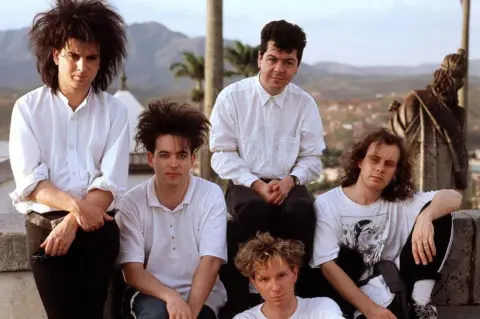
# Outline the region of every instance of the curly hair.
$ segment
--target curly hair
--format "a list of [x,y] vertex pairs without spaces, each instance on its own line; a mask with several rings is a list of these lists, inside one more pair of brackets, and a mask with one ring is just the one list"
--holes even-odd
[[264,233],[258,232],[255,238],[240,246],[240,248],[235,258],[235,265],[240,272],[246,277],[253,278],[257,269],[269,267],[274,260],[280,260],[287,263],[292,270],[296,267],[300,267],[305,250],[304,244],[300,241],[296,240],[285,240],[272,237],[268,232]]
[[261,32],[261,43],[259,49],[260,55],[263,55],[267,50],[269,41],[273,41],[275,43],[275,47],[282,51],[290,53],[295,49],[297,52],[298,64],[300,64],[307,41],[306,40],[306,35],[303,30],[297,25],[288,22],[284,20],[280,20],[276,21],[272,21],[264,26]]
[[400,152],[400,157],[397,165],[396,176],[381,193],[381,198],[387,201],[393,202],[399,200],[405,200],[411,198],[414,193],[413,168],[409,158],[409,154],[402,138],[388,131],[387,129],[381,128],[369,133],[366,137],[354,144],[351,150],[342,156],[343,170],[343,175],[341,179],[341,183],[342,187],[347,187],[355,184],[360,176],[360,169],[357,164],[365,158],[369,146],[373,143],[377,143],[381,145],[393,145],[397,146]]
[[448,54],[444,59],[441,66],[441,69],[451,72],[452,76],[457,79],[462,79],[466,76],[468,62],[466,52],[464,49],[461,48],[457,50],[457,53],[452,54]]
[[137,151],[140,146],[152,153],[155,151],[157,138],[162,135],[171,135],[183,137],[187,140],[191,153],[194,153],[206,142],[210,126],[210,122],[203,113],[187,104],[179,104],[166,100],[159,100],[149,104],[148,108],[139,115],[138,120],[137,131],[135,137]]
[[56,92],[58,88],[58,67],[53,60],[53,49],[61,50],[71,38],[84,42],[92,42],[98,44],[100,49],[100,67],[92,85],[94,92],[105,91],[116,76],[124,59],[127,55],[126,48],[127,39],[125,22],[121,16],[102,0],[56,0],[56,6],[49,11],[40,13],[35,16],[32,27],[29,33],[30,41],[30,48],[37,60],[36,65],[44,83]]

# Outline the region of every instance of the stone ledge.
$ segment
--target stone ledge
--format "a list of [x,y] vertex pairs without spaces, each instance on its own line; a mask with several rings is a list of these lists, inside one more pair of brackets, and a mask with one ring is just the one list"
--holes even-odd
[[0,214],[0,272],[29,270],[28,261],[26,254],[26,245],[25,230],[24,226],[25,216],[20,214]]

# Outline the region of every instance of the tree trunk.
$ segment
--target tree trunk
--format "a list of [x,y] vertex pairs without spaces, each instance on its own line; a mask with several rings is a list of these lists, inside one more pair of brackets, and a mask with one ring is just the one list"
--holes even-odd
[[[205,89],[204,112],[209,119],[217,95],[223,87],[223,5],[222,0],[207,0],[207,17],[206,40],[205,65]],[[211,168],[211,155],[208,144],[202,149],[201,176],[206,179],[212,181],[216,179],[215,174]]]

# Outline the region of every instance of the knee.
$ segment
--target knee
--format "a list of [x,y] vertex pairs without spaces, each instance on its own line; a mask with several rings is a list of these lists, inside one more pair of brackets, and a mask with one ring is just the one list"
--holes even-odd
[[261,198],[256,198],[250,200],[239,203],[234,207],[234,215],[236,220],[242,224],[246,223],[251,225],[261,222],[268,222],[270,219],[270,205]]
[[284,205],[284,215],[293,217],[293,221],[297,221],[306,222],[310,223],[315,220],[314,204],[310,199],[304,198],[300,198],[292,201],[286,201]]
[[139,293],[138,295],[132,298],[131,309],[133,313],[137,319],[168,319],[169,317],[165,302],[164,301],[151,296],[149,296]]

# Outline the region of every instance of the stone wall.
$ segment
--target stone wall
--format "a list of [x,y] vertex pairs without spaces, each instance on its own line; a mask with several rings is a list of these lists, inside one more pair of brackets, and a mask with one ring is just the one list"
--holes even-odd
[[[454,227],[455,235],[449,258],[443,269],[443,276],[435,288],[434,295],[434,301],[439,306],[441,318],[471,319],[480,317],[480,271],[480,243],[480,211],[462,211],[454,214]],[[46,318],[28,266],[25,249],[24,218],[21,214],[0,214],[0,319],[42,319]],[[109,314],[105,318],[112,318]],[[110,313],[109,308],[105,313]]]

